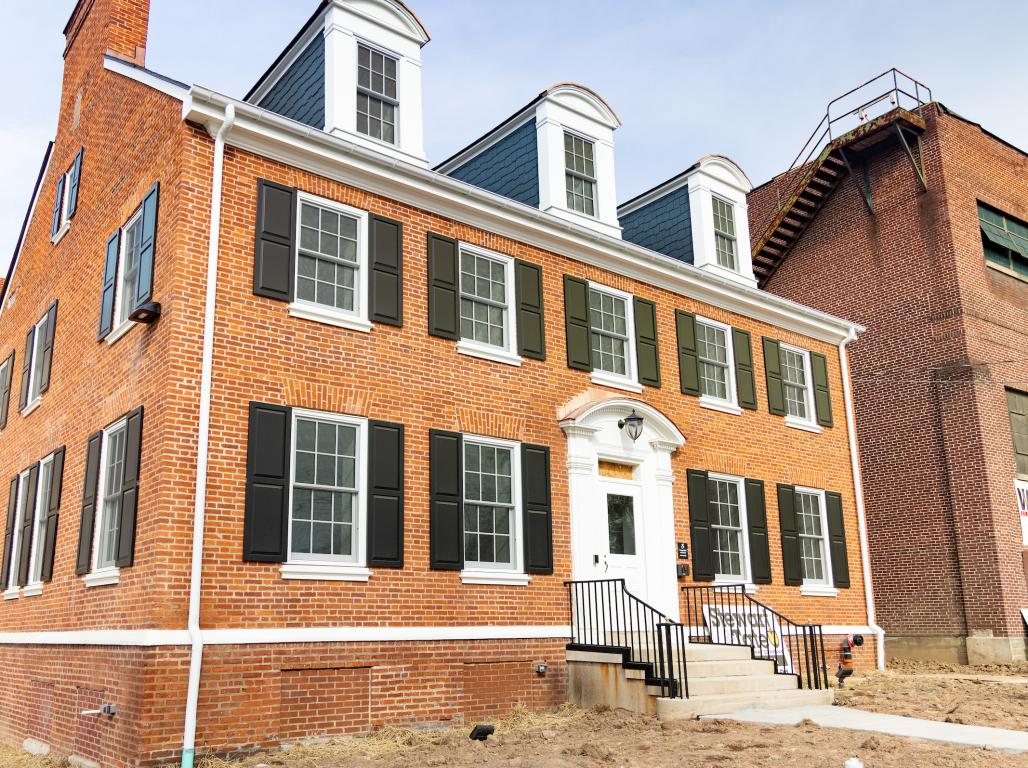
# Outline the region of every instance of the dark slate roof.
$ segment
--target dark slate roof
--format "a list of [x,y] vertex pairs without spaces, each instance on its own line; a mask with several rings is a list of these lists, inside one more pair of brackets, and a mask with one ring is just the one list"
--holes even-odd
[[539,193],[537,135],[534,120],[529,120],[503,138],[449,173],[449,176],[531,206],[539,207]]
[[693,243],[688,185],[686,184],[647,204],[619,217],[623,239],[687,263],[693,264]]
[[317,35],[283,74],[257,105],[261,107],[294,120],[322,130],[325,125],[325,41],[323,35]]

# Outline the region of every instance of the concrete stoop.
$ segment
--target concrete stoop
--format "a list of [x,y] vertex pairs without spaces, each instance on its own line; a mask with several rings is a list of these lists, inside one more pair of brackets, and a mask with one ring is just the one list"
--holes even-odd
[[[835,698],[832,690],[806,690],[797,688],[797,676],[775,674],[773,661],[754,660],[748,647],[696,643],[685,648],[689,689],[689,698],[661,698],[662,688],[647,679],[648,669],[642,664],[626,660],[626,653],[610,650],[567,650],[569,695],[572,702],[583,707],[603,705],[660,717],[665,720],[682,719],[733,712],[743,709],[767,709],[831,704]],[[636,649],[631,658],[645,658],[646,654]]]

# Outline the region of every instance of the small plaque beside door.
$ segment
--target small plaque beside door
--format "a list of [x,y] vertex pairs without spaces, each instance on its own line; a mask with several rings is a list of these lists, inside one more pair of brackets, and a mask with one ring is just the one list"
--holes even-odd
[[598,465],[598,472],[600,477],[623,480],[634,480],[635,466],[611,461],[599,460]]

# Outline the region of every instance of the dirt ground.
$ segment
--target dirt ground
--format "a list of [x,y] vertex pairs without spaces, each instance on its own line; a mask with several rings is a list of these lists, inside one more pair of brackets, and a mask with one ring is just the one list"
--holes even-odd
[[845,689],[835,691],[838,704],[877,712],[918,717],[946,722],[1028,731],[1028,664],[967,666],[916,662],[892,662],[886,672],[877,672],[847,680]]

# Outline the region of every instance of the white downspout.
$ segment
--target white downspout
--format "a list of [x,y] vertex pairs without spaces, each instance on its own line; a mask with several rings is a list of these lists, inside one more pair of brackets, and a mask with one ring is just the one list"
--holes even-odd
[[207,478],[209,459],[209,441],[216,301],[225,138],[233,126],[236,118],[234,104],[226,106],[224,119],[215,137],[212,181],[209,247],[206,280],[198,426],[198,433],[189,599],[187,624],[191,647],[183,741],[182,768],[192,768],[195,756],[195,741],[198,699],[203,651],[203,639],[199,621]]
[[861,552],[861,558],[868,625],[876,636],[876,661],[878,669],[885,670],[885,632],[876,622],[869,553],[862,478],[857,444],[855,420],[849,366],[846,346],[856,338],[856,332],[851,330],[848,336],[839,346],[842,380],[848,432],[849,445],[854,483]]

